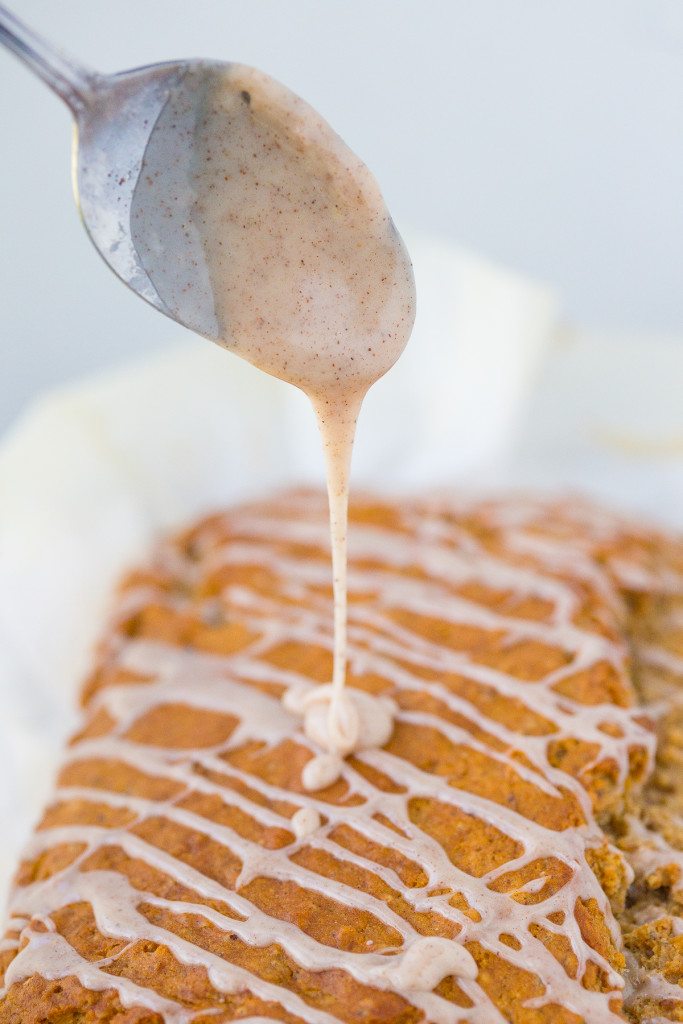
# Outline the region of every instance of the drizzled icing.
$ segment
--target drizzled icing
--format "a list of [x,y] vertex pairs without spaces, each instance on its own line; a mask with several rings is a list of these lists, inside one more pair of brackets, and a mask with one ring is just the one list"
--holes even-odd
[[320,828],[322,821],[321,816],[315,808],[309,806],[301,808],[294,813],[291,820],[291,827],[297,839],[301,840],[306,838],[311,835]]
[[342,775],[342,759],[350,753],[384,746],[390,738],[394,725],[395,706],[389,698],[378,698],[359,690],[343,689],[337,700],[336,714],[330,714],[335,695],[334,684],[312,688],[293,687],[284,692],[283,703],[286,709],[302,717],[304,733],[309,740],[326,751],[307,762],[302,777],[304,787],[311,792],[333,784]]
[[[273,654],[285,644],[332,652],[333,640],[326,610],[325,511],[318,497],[302,496],[231,514],[199,531],[199,563],[173,546],[160,556],[190,593],[147,583],[125,593],[116,634],[103,655],[105,665],[147,682],[107,684],[90,702],[90,717],[105,713],[113,725],[104,735],[76,740],[66,755],[70,767],[104,758],[180,787],[179,797],[156,799],[64,782],[55,801],[78,801],[129,811],[134,824],[118,827],[63,823],[39,829],[25,854],[29,859],[62,843],[83,844],[84,851],[54,876],[14,890],[9,942],[21,948],[5,973],[7,988],[36,972],[50,979],[73,974],[89,989],[113,988],[124,1005],[145,1005],[171,1024],[191,1024],[192,1009],[79,956],[51,926],[51,913],[73,902],[89,902],[100,933],[132,942],[146,940],[164,945],[181,964],[203,966],[217,992],[250,992],[310,1024],[333,1024],[343,1018],[306,998],[148,920],[139,908],[143,903],[174,915],[191,913],[256,948],[276,941],[301,968],[315,973],[341,969],[365,988],[399,994],[433,1024],[501,1024],[504,1020],[485,978],[499,960],[536,976],[541,992],[526,1000],[529,1007],[559,1004],[592,1024],[615,1024],[622,977],[601,953],[587,944],[576,916],[578,902],[596,905],[617,948],[622,940],[606,896],[587,862],[587,851],[605,845],[582,782],[550,762],[550,742],[581,739],[594,750],[583,776],[601,764],[613,765],[616,792],[629,776],[629,755],[638,749],[652,753],[653,737],[639,707],[579,703],[563,684],[600,663],[608,664],[627,688],[627,649],[615,630],[623,612],[620,596],[580,542],[539,536],[526,526],[533,512],[504,506],[496,514],[464,510],[453,522],[449,505],[423,503],[386,511],[398,525],[358,524],[353,529],[350,574],[351,700],[365,701],[364,681],[375,681],[374,699],[395,718],[396,732],[386,747],[368,742],[343,761],[330,751],[325,718],[312,714],[328,700],[328,690]],[[245,644],[228,656],[127,634],[124,624],[151,604],[201,618],[204,605],[191,597],[195,582],[256,565],[278,582],[267,594],[243,571],[219,593],[226,616],[246,631]],[[396,936],[391,947],[363,952],[342,950],[252,902],[247,886],[258,878],[290,883],[374,919]],[[564,800],[574,819],[552,827],[527,815],[503,793],[486,795],[407,756],[399,738],[423,730],[524,786],[533,787],[539,801]],[[481,873],[456,862],[434,832],[417,824],[412,808],[417,799],[496,829],[515,844],[503,861]],[[228,739],[210,747],[180,748],[136,741],[130,731],[147,715],[175,703],[239,718]],[[526,642],[563,652],[564,662],[533,682],[481,660],[474,641],[459,648],[438,642],[438,634],[408,628],[419,617],[430,617],[449,628],[488,630],[504,652]],[[306,767],[332,757],[348,796],[341,800],[313,785],[287,787],[239,765],[237,754],[253,743],[269,750],[289,741],[307,752]],[[241,864],[234,884],[224,884],[135,831],[135,823],[159,817],[221,846]],[[197,894],[195,905],[136,890],[124,873],[87,867],[88,857],[112,845]],[[270,847],[184,804],[191,793],[219,799],[261,826],[283,832],[282,846]],[[392,901],[319,871],[299,854],[310,850],[367,873],[396,895]],[[519,730],[475,699],[481,692],[516,701],[521,712],[543,716],[551,731]],[[534,930],[565,938],[577,962],[573,978],[568,974]],[[502,547],[489,550],[466,525],[468,514],[500,530]],[[388,849],[421,869],[423,881],[406,879],[395,863],[371,853]],[[495,608],[463,594],[479,587],[510,593],[510,600]],[[598,603],[593,628],[575,624],[586,588]],[[581,982],[590,963],[602,970],[606,991],[589,990]],[[458,1006],[436,988],[445,977],[456,977],[463,1004]],[[451,937],[424,933],[421,915],[436,914]],[[527,617],[515,609],[533,598],[547,606],[544,616]],[[365,848],[339,842],[339,829],[347,827],[364,840]],[[589,538],[609,531],[607,517],[578,531]],[[506,889],[506,875],[526,869],[529,877]],[[563,880],[552,884],[550,863],[562,866]],[[456,676],[476,689],[451,687],[446,679]],[[215,900],[228,907],[232,917],[215,910]]]
[[436,987],[445,977],[452,976],[474,980],[477,975],[477,966],[475,961],[463,946],[443,938],[433,936],[416,939],[398,959],[398,963],[384,966],[379,970],[385,977],[394,979],[398,984],[411,991],[429,991]]

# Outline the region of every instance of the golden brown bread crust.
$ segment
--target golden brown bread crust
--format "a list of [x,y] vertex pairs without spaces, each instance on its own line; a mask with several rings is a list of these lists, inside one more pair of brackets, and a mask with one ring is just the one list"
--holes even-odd
[[[271,742],[248,737],[234,746],[240,713],[181,699],[194,683],[188,668],[176,699],[143,706],[121,729],[105,694],[152,685],[135,652],[181,649],[190,657],[207,655],[251,687],[278,698],[293,678],[325,683],[332,675],[324,502],[316,495],[293,495],[274,503],[209,518],[160,548],[152,564],[125,579],[112,626],[84,692],[85,720],[59,778],[59,789],[19,870],[15,912],[21,918],[23,897],[41,882],[96,872],[121,874],[139,895],[138,910],[157,938],[107,937],[87,899],[69,897],[31,922],[33,936],[54,929],[86,962],[100,966],[99,992],[69,976],[46,981],[36,970],[16,977],[0,1001],[0,1023],[159,1024],[165,1016],[116,988],[120,978],[158,994],[196,1024],[255,1017],[298,1023],[309,1011],[353,1024],[412,1024],[428,1018],[414,994],[368,983],[350,971],[351,959],[401,949],[405,932],[461,939],[478,966],[476,988],[450,975],[435,990],[455,1021],[569,1024],[658,1014],[683,1021],[683,943],[675,922],[683,904],[683,770],[683,714],[674,699],[683,678],[683,546],[583,505],[522,502],[359,502],[352,510],[351,643],[350,686],[392,696],[400,711],[381,766],[362,755],[349,759],[357,780],[388,799],[411,788],[407,778],[384,769],[402,765],[463,798],[462,807],[427,792],[407,793],[410,825],[441,847],[464,884],[415,898],[430,882],[423,863],[409,856],[390,813],[374,812],[385,838],[382,842],[354,826],[353,813],[366,799],[345,778],[318,795],[330,812],[325,845],[295,841],[289,822],[304,796],[300,772],[312,754],[299,732]],[[248,989],[221,992],[204,963],[189,963],[159,940],[178,936],[270,985],[271,999]],[[287,859],[302,871],[301,882],[262,873],[244,877],[242,857],[213,825]],[[295,927],[320,948],[337,950],[335,966],[312,971],[293,956],[282,927]],[[468,880],[479,880],[510,909],[510,925],[497,921],[497,945],[486,941],[486,909],[475,904]],[[240,913],[226,899],[234,892],[271,922],[269,941],[247,942],[239,932]],[[547,991],[537,968],[518,954],[529,934],[571,987]],[[516,823],[557,838],[557,855],[525,856],[525,832],[514,835]],[[22,919],[11,923],[0,966],[5,970],[31,938]],[[657,768],[647,781],[654,726],[640,705],[662,699]],[[567,903],[576,881],[561,846],[570,834],[580,838],[581,890]],[[160,850],[194,871],[184,881],[139,851]],[[158,771],[160,755],[170,749],[193,781]],[[148,768],[117,755],[116,736],[150,756]],[[265,673],[244,679],[244,654],[255,650]],[[432,596],[423,602],[402,601],[401,581]],[[188,878],[217,881],[226,898],[187,883]],[[341,891],[367,894],[367,907],[344,905]],[[315,613],[317,634],[302,635],[295,623]],[[267,632],[271,618],[295,624],[279,635]],[[539,750],[554,785],[537,778]],[[581,991],[594,993],[591,1016],[582,1012]],[[625,1011],[613,972],[626,976]],[[399,597],[387,603],[383,596],[389,576]],[[623,849],[636,871],[633,881],[615,844]],[[520,908],[530,909],[524,935],[519,932]],[[314,877],[328,880],[330,889],[310,887]],[[286,1009],[278,990],[297,997]],[[363,540],[353,557],[354,532]]]

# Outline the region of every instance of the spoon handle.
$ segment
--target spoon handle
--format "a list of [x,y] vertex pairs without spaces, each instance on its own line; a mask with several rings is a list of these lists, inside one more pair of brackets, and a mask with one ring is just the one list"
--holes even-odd
[[88,104],[93,87],[99,76],[76,63],[49,44],[25,25],[10,11],[0,3],[0,44],[5,46],[18,57],[51,88],[69,107],[74,115],[78,115]]

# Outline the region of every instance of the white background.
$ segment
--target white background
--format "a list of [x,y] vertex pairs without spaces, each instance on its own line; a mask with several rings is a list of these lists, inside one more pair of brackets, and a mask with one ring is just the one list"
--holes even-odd
[[[683,328],[681,281],[683,251],[683,4],[678,0],[115,0],[13,0],[16,12],[81,59],[102,70],[115,70],[172,57],[203,56],[251,62],[281,79],[317,106],[377,174],[398,225],[449,236],[504,264],[559,286],[568,318],[591,327],[672,333]],[[120,361],[137,351],[158,349],[184,334],[120,286],[95,256],[78,222],[69,191],[69,116],[54,97],[9,55],[0,55],[0,429],[44,386]]]

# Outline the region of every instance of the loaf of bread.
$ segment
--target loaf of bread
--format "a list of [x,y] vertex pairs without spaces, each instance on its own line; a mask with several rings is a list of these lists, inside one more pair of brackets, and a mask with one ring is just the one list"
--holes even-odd
[[315,793],[303,787],[302,770],[319,753],[281,699],[289,691],[329,683],[332,665],[331,585],[325,500],[317,493],[296,492],[209,518],[160,546],[147,566],[125,578],[83,697],[83,724],[67,751],[53,797],[19,865],[0,954],[0,1024],[221,1024],[232,1020],[294,1024],[576,1024],[683,1020],[683,543],[580,502],[428,499],[386,503],[367,499],[351,508],[348,685],[391,702],[396,724],[385,747],[360,750],[345,760],[341,779]]

